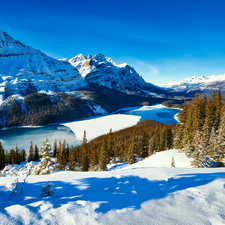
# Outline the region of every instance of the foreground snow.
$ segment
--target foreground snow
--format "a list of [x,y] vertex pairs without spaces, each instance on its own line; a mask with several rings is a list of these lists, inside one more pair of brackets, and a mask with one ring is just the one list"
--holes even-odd
[[[184,153],[179,153],[175,150],[169,150],[157,154],[135,164],[120,169],[107,172],[73,172],[63,171],[51,175],[35,176],[29,176],[24,186],[23,194],[18,196],[10,197],[10,187],[15,178],[11,177],[0,178],[0,199],[1,203],[0,216],[1,224],[83,224],[198,224],[225,224],[225,192],[224,188],[225,180],[225,168],[209,169],[198,169],[190,168],[189,164],[190,160],[184,157]],[[48,180],[53,186],[55,193],[53,197],[39,197],[42,189],[45,185]],[[177,167],[171,169],[170,164],[172,156],[174,156]],[[21,186],[24,175],[18,178]]]

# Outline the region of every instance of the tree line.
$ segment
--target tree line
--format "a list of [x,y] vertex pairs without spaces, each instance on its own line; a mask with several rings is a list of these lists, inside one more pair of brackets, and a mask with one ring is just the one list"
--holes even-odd
[[[88,143],[86,131],[84,131],[83,142],[81,146],[75,147],[71,146],[64,140],[63,142],[55,140],[52,149],[52,156],[57,158],[58,169],[63,170],[67,169],[71,170],[86,171],[107,170],[107,164],[110,163],[127,162],[131,164],[136,162],[136,158],[144,158],[156,152],[162,151],[173,147],[173,139],[176,129],[176,125],[167,125],[149,120],[145,120],[138,123],[137,125],[114,132],[110,129],[109,133],[96,138]],[[21,162],[28,160],[28,162],[40,160],[39,151],[37,145],[34,146],[32,140],[31,143],[27,158],[26,152],[23,148],[20,152],[17,147],[17,145],[15,150],[11,148],[10,152],[4,150],[4,149],[0,142],[0,169],[3,169],[5,165],[12,164],[18,164]]]
[[185,100],[183,105],[183,109],[179,115],[180,124],[177,129],[174,141],[174,147],[180,149],[184,151],[188,157],[193,157],[192,165],[195,167],[203,167],[220,166],[224,166],[225,160],[225,104],[223,107],[222,97],[220,91],[216,94],[215,90],[212,95],[209,99],[205,96],[203,97],[197,93],[189,106]]

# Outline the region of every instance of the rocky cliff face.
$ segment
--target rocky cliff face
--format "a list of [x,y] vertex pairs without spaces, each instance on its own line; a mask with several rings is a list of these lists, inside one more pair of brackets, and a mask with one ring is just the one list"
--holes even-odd
[[91,55],[86,57],[80,54],[76,56],[69,60],[68,60],[72,65],[78,69],[83,78],[89,82],[104,86],[112,89],[120,91],[124,93],[137,95],[144,96],[151,96],[160,97],[160,95],[166,96],[164,95],[168,94],[152,84],[146,82],[135,70],[135,69],[125,63],[118,65],[110,58],[108,58],[100,53],[92,57]]

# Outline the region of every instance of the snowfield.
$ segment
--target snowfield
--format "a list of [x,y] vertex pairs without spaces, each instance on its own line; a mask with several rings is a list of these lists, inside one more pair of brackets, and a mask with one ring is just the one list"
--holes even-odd
[[[225,224],[225,192],[224,188],[225,182],[225,168],[219,168],[197,169],[189,167],[191,159],[185,158],[184,153],[180,153],[176,150],[168,150],[149,157],[135,164],[126,166],[119,169],[106,172],[78,172],[62,171],[51,175],[33,176],[28,176],[22,195],[10,197],[10,188],[12,183],[17,177],[4,177],[0,179],[0,199],[1,203],[0,216],[0,224],[108,224],[155,224]],[[53,197],[40,197],[41,190],[45,185],[48,180],[52,184],[55,193]],[[170,165],[172,156],[174,156],[176,167],[171,169]],[[19,176],[19,188],[22,184],[24,176]]]
[[88,141],[97,137],[101,135],[109,133],[110,129],[111,128],[113,132],[128,127],[135,125],[140,121],[141,117],[139,116],[127,115],[119,114],[116,114],[112,115],[103,116],[95,118],[90,118],[86,120],[61,124],[68,127],[73,131],[75,135],[77,140],[81,140],[83,139],[84,131],[85,130],[87,134],[87,137]]

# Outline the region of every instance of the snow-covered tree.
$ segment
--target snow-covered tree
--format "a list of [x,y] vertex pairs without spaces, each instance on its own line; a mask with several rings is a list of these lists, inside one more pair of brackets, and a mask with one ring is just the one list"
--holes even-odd
[[38,163],[37,166],[35,166],[32,174],[35,175],[41,175],[50,174],[56,169],[56,165],[54,160],[51,157],[51,145],[49,143],[48,139],[46,138],[42,147],[41,148],[41,162]]

